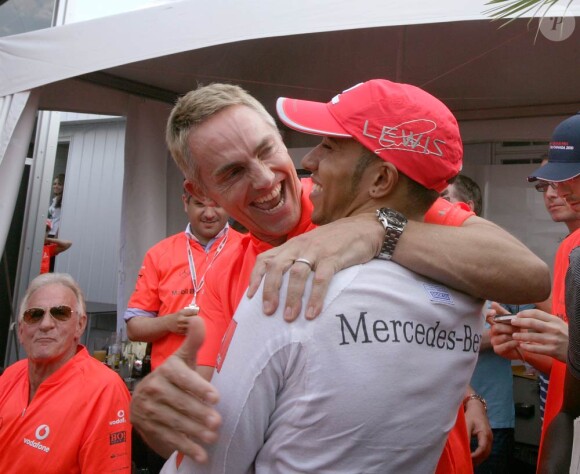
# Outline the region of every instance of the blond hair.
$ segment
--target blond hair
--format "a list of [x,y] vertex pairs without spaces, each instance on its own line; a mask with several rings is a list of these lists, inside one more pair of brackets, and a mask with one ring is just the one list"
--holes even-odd
[[215,83],[201,87],[189,92],[178,100],[170,114],[166,129],[166,141],[170,152],[175,162],[187,179],[196,182],[203,187],[199,179],[198,165],[189,148],[188,139],[191,131],[208,119],[225,108],[236,105],[244,105],[254,110],[270,125],[277,130],[275,120],[266,110],[263,105],[242,88],[235,85],[219,83]]

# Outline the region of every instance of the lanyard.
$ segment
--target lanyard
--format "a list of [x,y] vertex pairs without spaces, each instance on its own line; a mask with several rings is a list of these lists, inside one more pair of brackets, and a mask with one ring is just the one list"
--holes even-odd
[[189,306],[198,308],[196,302],[197,296],[204,286],[205,280],[207,273],[213,264],[216,259],[223,249],[226,243],[228,236],[228,229],[226,229],[226,233],[215,252],[213,257],[202,276],[198,284],[196,269],[192,253],[188,236],[186,239],[186,244],[187,248],[188,260],[194,293],[192,301]]

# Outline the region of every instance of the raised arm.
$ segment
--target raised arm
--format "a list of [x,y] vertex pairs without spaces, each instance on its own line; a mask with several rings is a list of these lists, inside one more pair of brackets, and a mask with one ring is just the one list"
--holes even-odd
[[516,238],[495,224],[479,217],[474,216],[467,219],[461,227],[442,226],[415,222],[410,222],[403,234],[393,256],[394,261],[418,273],[422,274],[474,296],[493,301],[508,301],[515,304],[529,303],[546,299],[550,292],[550,278],[548,266]]
[[[461,227],[445,226],[409,221],[395,249],[393,260],[407,268],[474,296],[497,301],[509,301],[513,303],[527,303],[546,299],[550,291],[550,280],[548,266],[519,241],[504,230],[489,221],[473,216],[467,219]],[[363,214],[327,224],[295,238],[259,256],[250,281],[249,296],[253,295],[264,276],[264,312],[271,315],[278,305],[278,295],[283,273],[289,270],[291,275],[285,312],[286,319],[293,320],[301,310],[301,297],[310,268],[303,264],[293,264],[296,259],[301,258],[312,262],[315,272],[313,287],[306,314],[310,318],[317,316],[320,312],[329,281],[336,272],[349,266],[368,261],[378,254],[384,235],[384,230],[373,214]]]
[[46,237],[45,240],[45,245],[48,244],[56,244],[55,256],[67,250],[72,246],[72,242],[67,240],[59,239],[51,237]]

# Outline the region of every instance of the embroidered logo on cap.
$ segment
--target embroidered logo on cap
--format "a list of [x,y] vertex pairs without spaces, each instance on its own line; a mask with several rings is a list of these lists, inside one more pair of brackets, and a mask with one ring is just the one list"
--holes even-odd
[[442,157],[444,153],[438,144],[447,144],[444,140],[431,136],[437,129],[437,125],[434,121],[427,119],[415,119],[393,126],[383,125],[380,131],[380,136],[373,135],[369,130],[369,120],[365,121],[362,133],[365,137],[376,139],[379,146],[375,153],[385,150],[397,150],[417,153],[430,154]]

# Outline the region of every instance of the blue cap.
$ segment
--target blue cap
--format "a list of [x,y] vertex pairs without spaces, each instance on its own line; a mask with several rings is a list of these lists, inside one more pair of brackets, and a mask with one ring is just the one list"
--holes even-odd
[[580,175],[580,112],[560,123],[555,129],[553,133],[549,144],[548,163],[534,171],[528,178],[528,181],[543,180],[547,181],[560,182],[568,180]]

